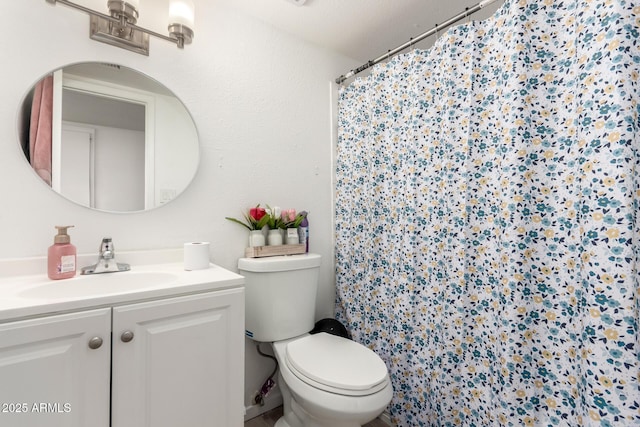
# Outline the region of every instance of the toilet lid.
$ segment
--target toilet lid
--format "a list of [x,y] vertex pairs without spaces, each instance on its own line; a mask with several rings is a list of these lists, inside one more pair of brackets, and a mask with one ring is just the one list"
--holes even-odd
[[386,366],[378,355],[366,347],[348,339],[325,333],[312,334],[291,342],[286,347],[287,360],[293,371],[301,380],[305,381],[305,377],[311,380],[310,384],[315,383],[339,390],[359,392],[365,392],[375,388],[374,392],[388,379]]

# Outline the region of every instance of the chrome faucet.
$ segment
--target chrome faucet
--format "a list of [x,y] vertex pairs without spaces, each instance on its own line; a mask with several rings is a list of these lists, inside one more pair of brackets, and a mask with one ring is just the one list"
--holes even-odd
[[81,274],[85,275],[90,274],[96,274],[113,272],[126,271],[130,270],[129,264],[123,263],[119,263],[115,261],[115,253],[111,237],[104,237],[102,240],[99,250],[98,262],[96,264],[84,267],[81,270]]

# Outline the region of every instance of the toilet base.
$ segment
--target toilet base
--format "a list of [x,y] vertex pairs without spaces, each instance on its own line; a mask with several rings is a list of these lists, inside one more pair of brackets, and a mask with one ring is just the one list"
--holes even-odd
[[360,427],[374,419],[382,413],[391,400],[392,396],[392,386],[387,377],[386,387],[372,395],[354,396],[335,394],[317,389],[298,379],[289,368],[285,356],[287,341],[272,343],[274,354],[278,360],[279,364],[278,385],[282,394],[283,402],[283,417],[277,421],[276,427]]
[[274,427],[291,427],[286,421],[284,417],[284,416],[280,418],[279,418],[275,424]]
[[[361,427],[362,425],[358,423],[354,424],[353,423],[337,424],[334,421],[329,424],[318,424],[312,421],[308,420],[300,425],[305,427],[328,427],[326,426],[335,427]],[[287,422],[285,416],[283,416],[277,420],[274,426],[277,427],[295,427]]]
[[283,397],[283,416],[277,420],[275,427],[361,427],[363,424],[350,420],[346,420],[326,419],[322,420],[315,417],[310,414],[296,401],[279,372],[279,383]]
[[[286,420],[284,416],[277,420],[276,424],[273,426],[278,427],[293,427]],[[346,424],[339,424],[331,423],[330,426],[333,427],[360,427],[363,425],[359,424],[354,424],[350,423]],[[308,424],[306,423],[301,425],[308,427],[324,427],[327,425],[325,424]]]

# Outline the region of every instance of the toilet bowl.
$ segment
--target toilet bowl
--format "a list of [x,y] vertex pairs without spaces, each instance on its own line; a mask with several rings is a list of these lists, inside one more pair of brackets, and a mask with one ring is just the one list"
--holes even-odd
[[259,342],[270,342],[279,365],[279,385],[283,395],[284,416],[276,422],[276,427],[358,427],[372,420],[382,413],[392,399],[392,387],[386,366],[380,357],[370,349],[349,339],[323,332],[310,334],[314,324],[315,300],[320,262],[320,256],[315,254],[263,259],[239,259],[238,267],[245,280],[245,324],[247,337]]
[[273,343],[274,353],[279,363],[281,387],[285,406],[284,415],[277,423],[276,427],[359,427],[376,418],[386,408],[392,397],[392,388],[385,364],[374,352],[359,344],[344,338],[324,333],[319,333]]

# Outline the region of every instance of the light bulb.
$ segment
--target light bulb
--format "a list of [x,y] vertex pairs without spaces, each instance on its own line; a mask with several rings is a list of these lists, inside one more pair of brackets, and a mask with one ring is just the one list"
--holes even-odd
[[169,8],[169,25],[180,24],[189,28],[192,30],[194,29],[194,5],[192,1],[188,0],[171,0]]

